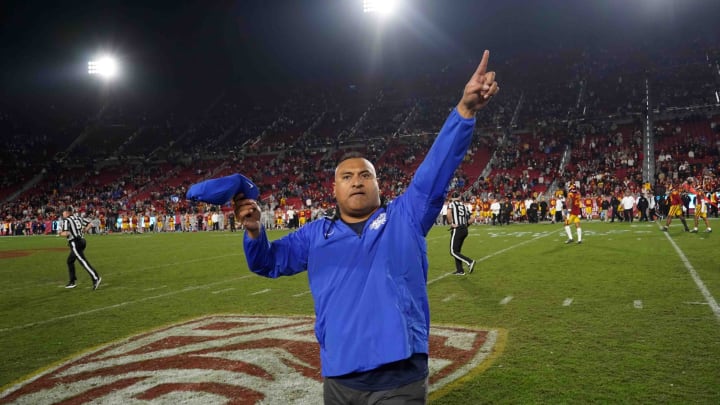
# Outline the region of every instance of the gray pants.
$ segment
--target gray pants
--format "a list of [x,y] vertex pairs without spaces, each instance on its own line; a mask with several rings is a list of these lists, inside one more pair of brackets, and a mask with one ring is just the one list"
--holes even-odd
[[373,392],[356,390],[345,386],[333,379],[325,377],[323,386],[324,404],[329,405],[426,405],[428,382],[427,378],[393,389]]

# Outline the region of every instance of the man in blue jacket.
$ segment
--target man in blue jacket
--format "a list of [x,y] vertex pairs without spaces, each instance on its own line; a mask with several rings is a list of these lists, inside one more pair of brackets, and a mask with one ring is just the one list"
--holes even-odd
[[386,206],[381,204],[379,187],[374,165],[359,155],[345,156],[335,170],[334,194],[338,210],[334,217],[317,220],[271,243],[260,223],[260,210],[256,201],[237,195],[234,200],[236,217],[245,225],[244,248],[249,268],[255,273],[266,277],[275,278],[307,271],[316,313],[315,333],[320,346],[325,404],[369,403],[425,403],[427,394],[428,359],[430,318],[426,285],[428,268],[426,237],[442,207],[448,182],[465,155],[472,138],[476,112],[485,106],[499,90],[494,72],[487,72],[489,52],[485,51],[479,66],[464,88],[462,99],[450,114],[433,145],[404,193]]

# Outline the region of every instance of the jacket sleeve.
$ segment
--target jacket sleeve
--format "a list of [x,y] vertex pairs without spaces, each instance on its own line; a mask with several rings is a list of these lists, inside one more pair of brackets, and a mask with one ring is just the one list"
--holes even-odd
[[475,122],[475,118],[464,118],[458,114],[457,110],[453,109],[423,161],[418,168],[406,193],[408,199],[413,208],[411,212],[416,216],[415,220],[421,228],[423,235],[428,233],[443,205],[447,186],[455,171],[463,160],[472,139]]
[[270,278],[274,278],[296,274],[307,269],[309,245],[304,231],[305,227],[291,233],[280,239],[270,242],[264,228],[262,226],[259,238],[252,239],[245,232],[243,244],[247,262],[250,270],[255,273]]

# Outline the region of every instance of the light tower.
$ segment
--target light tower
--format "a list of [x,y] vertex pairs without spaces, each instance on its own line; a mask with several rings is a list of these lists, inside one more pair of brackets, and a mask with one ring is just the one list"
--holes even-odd
[[111,80],[115,78],[119,75],[120,71],[118,62],[113,56],[103,55],[88,62],[88,74],[92,75],[96,75],[104,80]]
[[388,16],[392,14],[397,9],[399,1],[397,0],[363,0],[363,13],[376,13],[383,16]]

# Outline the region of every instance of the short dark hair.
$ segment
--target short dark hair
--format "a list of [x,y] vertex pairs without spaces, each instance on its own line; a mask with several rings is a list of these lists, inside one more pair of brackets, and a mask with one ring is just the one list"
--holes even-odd
[[364,156],[361,152],[355,151],[351,151],[342,155],[338,161],[337,162],[336,166],[338,166],[343,162],[346,160],[359,158],[362,159],[368,160],[365,155]]
[[63,211],[66,211],[70,213],[73,213],[73,210],[72,206],[67,206],[63,208]]
[[455,199],[459,199],[460,197],[460,193],[456,191],[452,193],[452,198]]

